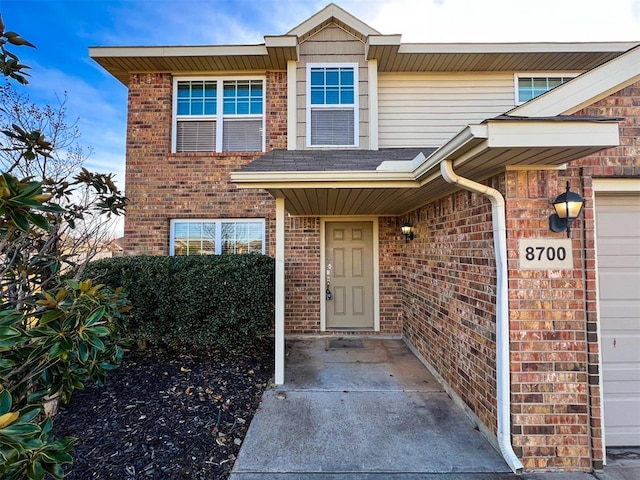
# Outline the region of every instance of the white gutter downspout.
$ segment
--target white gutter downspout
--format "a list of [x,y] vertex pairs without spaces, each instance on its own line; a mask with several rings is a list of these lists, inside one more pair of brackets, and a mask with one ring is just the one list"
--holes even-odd
[[523,465],[517,457],[511,444],[510,425],[510,371],[508,285],[505,204],[504,198],[500,192],[490,187],[459,176],[454,172],[452,160],[443,160],[440,165],[442,177],[450,184],[455,184],[467,190],[489,196],[492,206],[493,230],[497,277],[496,308],[496,339],[497,413],[498,443],[502,456],[514,473],[519,474],[523,471]]

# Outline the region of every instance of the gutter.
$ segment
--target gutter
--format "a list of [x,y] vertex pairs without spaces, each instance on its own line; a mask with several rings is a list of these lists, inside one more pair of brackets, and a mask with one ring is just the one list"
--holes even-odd
[[500,192],[490,187],[459,176],[453,170],[453,160],[443,160],[440,165],[441,174],[445,181],[451,184],[455,184],[464,189],[485,195],[490,199],[492,206],[493,229],[497,276],[496,309],[496,362],[498,443],[502,456],[515,474],[522,474],[523,466],[514,451],[511,442],[510,428],[511,424],[510,397],[510,371],[508,286],[506,234],[505,200]]

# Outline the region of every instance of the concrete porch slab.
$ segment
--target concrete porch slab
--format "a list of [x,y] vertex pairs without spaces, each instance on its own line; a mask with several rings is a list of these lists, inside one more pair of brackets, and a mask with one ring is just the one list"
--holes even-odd
[[453,475],[448,478],[515,478],[504,461],[442,389],[436,380],[401,340],[362,339],[360,345],[352,339],[346,339],[343,345],[335,344],[335,338],[287,341],[287,355],[285,369],[285,385],[266,392],[260,409],[254,417],[230,478],[234,480],[305,478],[360,478],[367,480],[377,478],[427,478],[431,475]]

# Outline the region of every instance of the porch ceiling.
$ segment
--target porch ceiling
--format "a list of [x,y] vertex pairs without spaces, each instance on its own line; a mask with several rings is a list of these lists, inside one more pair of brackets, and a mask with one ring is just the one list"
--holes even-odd
[[[470,125],[447,144],[430,154],[416,157],[413,162],[391,161],[383,162],[375,169],[343,171],[294,170],[282,165],[279,170],[257,171],[255,167],[232,173],[232,179],[239,187],[267,189],[275,198],[286,198],[286,210],[293,215],[309,216],[342,215],[348,216],[363,215],[392,216],[401,215],[453,192],[459,188],[448,183],[440,175],[440,162],[451,159],[458,175],[478,181],[510,168],[553,168],[612,146],[618,145],[618,123],[614,120],[572,119],[564,121],[556,119],[495,119],[479,125]],[[296,154],[308,155],[309,151],[300,152],[288,151],[287,155],[294,159]]]

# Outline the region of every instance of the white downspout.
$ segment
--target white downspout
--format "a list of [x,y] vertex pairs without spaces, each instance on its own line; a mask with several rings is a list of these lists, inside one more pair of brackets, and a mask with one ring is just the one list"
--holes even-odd
[[508,285],[506,234],[505,201],[500,192],[492,188],[459,176],[454,172],[452,160],[442,160],[441,165],[441,174],[448,183],[455,184],[467,190],[489,196],[492,206],[493,232],[497,275],[496,309],[496,341],[497,411],[498,443],[502,456],[514,473],[519,474],[523,471],[523,465],[517,457],[511,444],[510,425],[510,371]]

